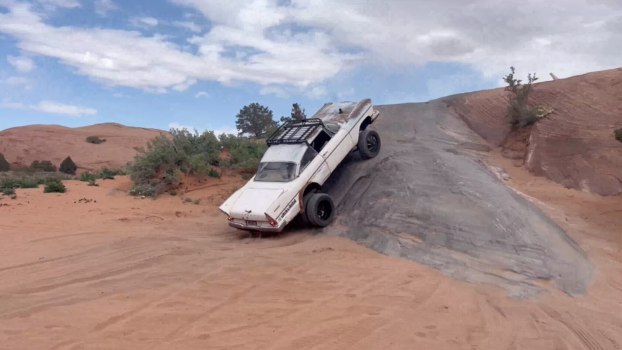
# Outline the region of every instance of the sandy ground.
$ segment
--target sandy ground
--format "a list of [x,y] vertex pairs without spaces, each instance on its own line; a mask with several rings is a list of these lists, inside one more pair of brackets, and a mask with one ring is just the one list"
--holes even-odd
[[[116,169],[123,167],[135,157],[138,148],[146,146],[149,140],[164,132],[160,130],[132,127],[114,123],[105,123],[75,128],[71,128],[55,125],[31,125],[13,128],[0,131],[0,151],[14,167],[26,167],[36,160],[48,160],[57,166],[69,155],[78,167],[79,171],[97,171],[104,167]],[[94,144],[86,142],[86,138],[90,136],[96,136],[107,141],[100,144]]]
[[[555,289],[529,300],[511,299],[501,288],[455,281],[432,269],[407,260],[383,256],[348,240],[307,231],[292,232],[269,238],[249,238],[226,226],[215,205],[239,184],[241,180],[214,180],[183,196],[201,200],[200,204],[184,203],[180,197],[165,196],[157,200],[130,198],[121,191],[129,186],[127,178],[101,182],[101,187],[89,187],[79,182],[68,182],[68,194],[43,194],[41,189],[18,190],[17,200],[0,199],[0,349],[12,349],[370,349],[619,349],[622,345],[622,262],[620,230],[621,199],[604,199],[561,188],[542,179],[534,179],[509,164],[510,183],[538,200],[539,205],[560,222],[588,253],[596,268],[595,281],[584,296],[572,298]],[[491,160],[503,166],[503,158]]]

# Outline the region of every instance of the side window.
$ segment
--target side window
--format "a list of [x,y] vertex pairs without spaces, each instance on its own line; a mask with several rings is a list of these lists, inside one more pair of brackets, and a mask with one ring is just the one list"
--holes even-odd
[[308,147],[302,158],[300,166],[300,172],[298,173],[302,173],[302,172],[312,160],[316,157],[318,153],[317,152],[314,148],[310,147]]
[[315,150],[315,151],[319,153],[327,142],[332,138],[323,130],[316,137],[311,144],[311,145]]

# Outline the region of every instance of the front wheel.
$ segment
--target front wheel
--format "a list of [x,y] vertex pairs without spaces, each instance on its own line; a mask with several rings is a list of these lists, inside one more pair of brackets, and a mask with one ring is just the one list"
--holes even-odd
[[379,154],[381,146],[381,142],[379,134],[375,130],[367,129],[360,132],[358,142],[358,148],[359,152],[364,159],[369,159],[373,158]]
[[310,224],[317,227],[325,227],[333,221],[334,217],[334,204],[332,198],[328,194],[322,193],[315,193],[310,196],[308,200],[305,204],[305,216]]

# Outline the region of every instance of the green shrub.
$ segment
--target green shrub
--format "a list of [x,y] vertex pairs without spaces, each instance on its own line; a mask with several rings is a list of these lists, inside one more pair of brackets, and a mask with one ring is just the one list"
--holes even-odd
[[62,181],[58,179],[49,179],[45,182],[44,193],[64,193],[66,192],[66,188]]
[[220,178],[221,175],[220,174],[215,168],[210,168],[207,174],[207,176],[216,178]]
[[3,195],[10,196],[15,195],[15,189],[13,188],[0,188],[1,191]]
[[530,95],[533,90],[533,83],[538,80],[535,73],[533,75],[528,73],[528,81],[526,84],[522,84],[522,80],[515,78],[515,67],[510,67],[511,72],[506,76],[502,77],[507,85],[504,90],[508,92],[508,115],[510,119],[510,123],[514,126],[522,127],[530,125],[534,123],[539,119],[538,106],[532,108],[529,104],[529,99]]
[[64,159],[61,163],[59,168],[60,172],[67,174],[74,175],[75,175],[77,168],[77,166],[69,156],[68,157]]
[[107,141],[105,140],[107,139],[102,139],[97,136],[89,136],[86,138],[86,142],[89,143],[96,144],[100,144]]
[[253,140],[248,138],[222,134],[220,137],[222,147],[229,152],[229,159],[222,164],[227,168],[240,169],[255,170],[257,167],[261,158],[267,149],[265,142],[258,140]]
[[0,153],[0,172],[5,172],[11,170],[10,163],[7,161],[2,153]]
[[125,173],[121,170],[117,169],[112,169],[104,168],[100,171],[99,176],[99,178],[104,179],[113,179],[118,175],[122,175]]
[[166,187],[162,184],[156,184],[147,183],[143,184],[136,184],[130,189],[129,194],[135,196],[139,196],[154,197],[165,191],[161,189]]
[[614,135],[616,139],[617,140],[621,142],[622,142],[622,128],[621,128],[619,129],[618,129],[614,131]]
[[87,182],[98,179],[96,178],[98,177],[94,174],[87,171],[80,174],[80,181]]
[[[221,177],[217,167],[239,169],[254,173],[262,156],[267,147],[264,141],[224,134],[217,138],[211,131],[200,134],[196,131],[192,132],[185,130],[171,130],[171,137],[161,135],[151,140],[146,148],[139,149],[137,155],[129,166],[128,171],[134,185],[130,193],[134,195],[149,196],[156,196],[164,192],[170,191],[178,187],[184,174],[202,176]],[[229,155],[221,159],[221,151]]]
[[178,130],[172,129],[171,138],[161,135],[151,140],[145,149],[139,149],[138,153],[133,162],[128,169],[131,178],[135,185],[132,193],[136,195],[156,196],[180,185],[182,174],[207,175],[211,166],[218,165],[220,148],[218,140],[212,131],[201,134],[184,130]]
[[30,178],[23,178],[19,180],[18,179],[18,184],[19,188],[25,189],[28,188],[37,188],[39,185],[39,181],[38,179]]
[[33,171],[54,172],[56,172],[57,169],[55,165],[53,165],[51,161],[46,160],[40,161],[36,160],[31,163],[29,170]]
[[88,180],[88,184],[86,185],[91,186],[96,186],[94,187],[100,186],[96,183],[96,179],[94,178]]
[[1,180],[0,181],[0,189],[9,189],[7,188],[13,189],[19,187],[19,182],[17,179],[11,178],[5,178]]

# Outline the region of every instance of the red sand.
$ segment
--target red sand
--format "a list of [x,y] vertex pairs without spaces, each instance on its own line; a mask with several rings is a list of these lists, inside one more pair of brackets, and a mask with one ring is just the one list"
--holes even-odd
[[[621,201],[564,189],[544,179],[534,179],[522,169],[509,166],[512,184],[534,198],[585,248],[597,269],[594,285],[584,297],[572,298],[554,290],[534,300],[512,300],[497,288],[458,282],[414,262],[383,256],[344,239],[302,231],[261,239],[248,238],[228,226],[215,205],[244,181],[238,178],[212,180],[180,196],[163,195],[159,200],[132,198],[120,190],[130,186],[127,178],[99,182],[101,187],[89,187],[84,183],[69,180],[67,194],[44,194],[40,189],[17,190],[18,199],[0,198],[0,281],[0,349],[254,349],[258,348],[379,349],[617,349],[622,343],[622,266],[620,227]],[[182,197],[202,200],[198,205],[183,202]]]

